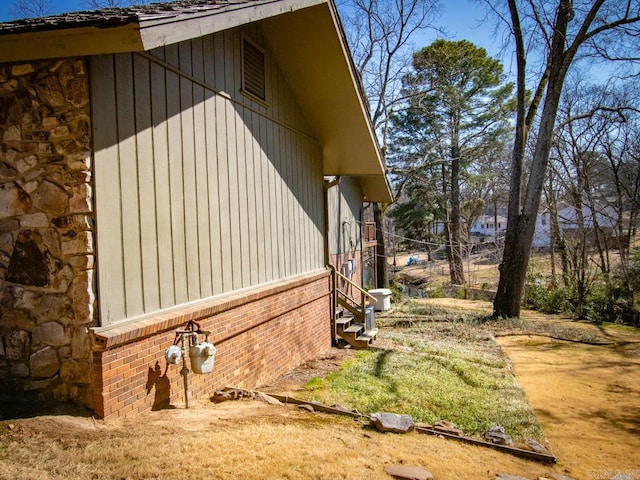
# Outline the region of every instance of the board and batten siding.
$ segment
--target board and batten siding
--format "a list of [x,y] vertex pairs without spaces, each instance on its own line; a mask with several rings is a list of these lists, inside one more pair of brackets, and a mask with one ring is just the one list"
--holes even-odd
[[355,180],[349,177],[342,177],[338,185],[328,189],[329,233],[329,254],[332,255],[353,253],[362,248],[361,241],[360,215],[363,202],[363,194],[361,188]]
[[117,54],[92,57],[90,66],[94,145],[94,166],[99,306],[101,325],[105,326],[214,296],[323,268],[323,181],[321,148],[307,127],[285,79],[272,57],[267,53],[267,100],[265,105],[241,93],[241,42],[244,34],[263,45],[259,29],[236,29],[168,46],[142,54]]

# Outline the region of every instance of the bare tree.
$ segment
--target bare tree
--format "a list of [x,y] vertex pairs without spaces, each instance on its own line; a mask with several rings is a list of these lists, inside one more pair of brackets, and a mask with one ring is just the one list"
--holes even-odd
[[14,18],[24,18],[43,17],[52,14],[54,10],[54,4],[53,0],[14,0],[9,9],[9,14]]
[[[135,5],[142,5],[146,4],[151,3],[152,0],[84,0],[83,3],[84,6],[90,9],[118,8],[128,7]],[[164,0],[169,1],[171,0]]]
[[[368,98],[371,118],[382,145],[383,155],[386,151],[387,133],[390,114],[394,106],[400,99],[401,80],[406,68],[410,67],[412,59],[412,49],[411,40],[420,32],[433,27],[432,22],[438,10],[439,0],[342,0],[338,6],[357,69],[362,79],[363,87]],[[373,213],[376,226],[377,254],[383,261],[376,262],[377,269],[376,273],[377,287],[388,286],[388,279],[384,233],[384,205],[373,203]]]
[[[598,55],[613,59],[621,59],[631,51],[631,57],[637,57],[637,48],[630,50],[640,32],[640,3],[630,0],[558,0],[554,2],[539,0],[508,0],[508,13],[501,16],[508,23],[516,48],[518,103],[515,138],[512,159],[512,177],[510,185],[509,211],[503,258],[500,268],[500,279],[494,303],[494,316],[519,317],[527,268],[540,201],[552,143],[559,103],[567,73],[581,51],[583,55]],[[544,69],[540,72],[531,102],[527,102],[527,45],[540,46],[544,54]],[[536,118],[538,123],[530,170],[526,179],[524,175],[525,145]],[[542,110],[538,119],[539,106]],[[494,11],[499,12],[497,7],[493,6]]]

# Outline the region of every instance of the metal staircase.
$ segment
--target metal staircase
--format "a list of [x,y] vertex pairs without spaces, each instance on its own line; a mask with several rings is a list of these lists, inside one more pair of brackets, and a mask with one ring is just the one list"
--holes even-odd
[[373,306],[366,305],[368,300],[376,301],[374,297],[333,268],[334,278],[334,338],[339,345],[340,340],[357,349],[368,348],[379,332],[375,328],[375,311]]

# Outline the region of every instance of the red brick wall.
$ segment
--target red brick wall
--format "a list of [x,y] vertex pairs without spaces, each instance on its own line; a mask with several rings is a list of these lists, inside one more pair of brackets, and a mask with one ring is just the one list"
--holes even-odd
[[137,322],[105,329],[98,329],[94,332],[93,401],[91,407],[100,418],[113,418],[159,408],[184,399],[183,382],[180,372],[182,365],[167,365],[164,356],[165,349],[174,342],[176,330],[190,320],[196,320],[203,330],[211,330],[210,340],[217,348],[213,373],[206,375],[188,374],[190,399],[208,399],[214,390],[226,386],[253,388],[287,371],[331,347],[330,316],[330,280],[328,271],[300,276],[280,283],[227,296]]

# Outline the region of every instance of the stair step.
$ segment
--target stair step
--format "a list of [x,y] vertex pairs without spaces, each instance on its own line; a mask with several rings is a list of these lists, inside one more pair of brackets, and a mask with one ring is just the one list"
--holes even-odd
[[361,333],[365,327],[361,324],[354,324],[345,329],[344,328],[344,333],[347,334],[352,334],[357,335]]
[[342,317],[340,318],[335,320],[335,324],[337,328],[339,331],[343,331],[350,326],[353,320],[353,317]]
[[366,331],[356,338],[357,341],[368,342],[372,341],[373,340],[377,337],[378,331],[379,330],[374,329],[372,330]]

